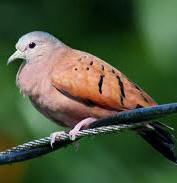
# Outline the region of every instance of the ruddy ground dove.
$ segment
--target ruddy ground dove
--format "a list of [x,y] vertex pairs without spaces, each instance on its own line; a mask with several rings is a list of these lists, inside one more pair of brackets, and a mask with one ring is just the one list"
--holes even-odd
[[[16,76],[16,83],[23,95],[28,96],[35,108],[45,116],[60,125],[73,129],[69,132],[71,139],[74,139],[80,129],[86,128],[97,119],[111,115],[121,111],[124,111],[143,107],[156,105],[153,99],[148,95],[139,87],[118,70],[102,60],[88,53],[70,48],[53,36],[48,33],[36,31],[23,35],[16,44],[16,52],[8,59],[8,64],[17,59],[24,59]],[[172,136],[165,128],[164,125],[157,121],[148,124],[137,129],[138,134],[142,137],[157,150],[170,160],[177,163]],[[55,142],[56,138],[60,137],[62,132],[57,132],[52,134],[51,145]]]

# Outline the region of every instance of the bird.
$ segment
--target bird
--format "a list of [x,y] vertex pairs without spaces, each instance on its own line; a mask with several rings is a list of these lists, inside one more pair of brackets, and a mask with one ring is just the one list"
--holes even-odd
[[[33,31],[22,36],[16,43],[16,50],[9,58],[7,64],[19,59],[23,61],[16,75],[16,84],[22,94],[23,95],[28,97],[35,108],[47,118],[59,125],[69,128],[69,136],[73,141],[81,129],[89,128],[89,126],[97,120],[104,117],[110,116],[119,112],[127,111],[139,108],[158,105],[143,89],[130,80],[121,72],[117,69],[101,59],[89,53],[74,49],[64,43],[49,33],[40,31]],[[168,159],[177,164],[177,160],[175,150],[174,137],[164,124],[156,120],[148,122],[140,127],[134,129],[139,135],[155,149]],[[56,140],[60,138],[63,132],[62,130],[51,134],[51,145],[53,146]]]

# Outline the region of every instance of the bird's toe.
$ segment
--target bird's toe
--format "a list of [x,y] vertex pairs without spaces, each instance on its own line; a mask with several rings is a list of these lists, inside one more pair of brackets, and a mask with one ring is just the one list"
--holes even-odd
[[57,140],[58,142],[61,138],[63,134],[64,136],[66,134],[65,131],[58,131],[60,132],[55,132],[50,135],[51,139],[50,144],[51,142],[51,146],[53,149],[53,145]]

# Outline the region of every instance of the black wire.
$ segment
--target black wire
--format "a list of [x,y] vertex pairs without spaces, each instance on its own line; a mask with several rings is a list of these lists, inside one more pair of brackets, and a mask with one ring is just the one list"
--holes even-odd
[[[25,143],[4,151],[2,152],[0,152],[0,164],[7,164],[9,163],[22,161],[34,158],[48,153],[56,150],[60,148],[65,147],[69,144],[71,144],[73,143],[72,139],[71,141],[67,132],[60,137],[60,141],[59,141],[54,144],[53,145],[53,149],[50,144],[51,139],[50,137],[46,137],[36,140]],[[116,132],[122,129],[129,128],[137,126],[141,126],[139,124],[133,125],[113,125],[105,127],[100,127],[98,128],[81,130],[77,136],[75,141],[79,140],[79,138],[89,136],[98,135],[103,134]]]
[[149,107],[136,109],[131,110],[123,112],[118,113],[113,115],[99,120],[90,125],[90,128],[93,128],[102,126],[117,125],[124,124],[135,123],[145,121],[149,121],[155,119],[161,118],[165,116],[169,115],[173,113],[177,113],[177,103],[172,103],[170,104],[166,104]]
[[[106,133],[111,133],[117,131],[121,129],[130,128],[136,127],[138,125],[142,125],[142,122],[149,121],[169,115],[173,113],[177,113],[177,103],[173,103],[171,104],[167,104],[150,107],[131,110],[130,111],[122,112],[116,114],[102,119],[100,119],[93,123],[90,127],[91,129],[86,130],[82,130],[78,136],[77,135],[76,141],[80,139],[82,137]],[[69,144],[73,143],[74,142],[69,139],[68,133],[61,138],[61,140],[55,143],[53,148],[51,147],[50,142],[50,137],[46,137],[23,144],[4,151],[0,152],[0,164],[7,164],[9,163],[22,161],[34,158],[48,153],[56,150],[60,148],[65,147]]]

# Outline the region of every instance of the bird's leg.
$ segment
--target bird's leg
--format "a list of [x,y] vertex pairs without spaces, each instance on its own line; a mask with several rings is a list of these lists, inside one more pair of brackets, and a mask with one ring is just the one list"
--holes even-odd
[[[87,118],[83,120],[80,121],[73,129],[69,131],[69,136],[71,140],[75,140],[76,136],[81,129],[86,128],[95,121],[98,119],[91,117],[90,117],[88,118]],[[51,147],[53,147],[53,143],[54,144],[56,140],[60,140],[60,139],[63,134],[64,136],[66,132],[64,131],[57,131],[59,132],[55,132],[50,135],[51,139]]]
[[98,119],[91,117],[90,117],[88,118],[87,118],[79,122],[73,129],[69,131],[69,136],[71,140],[75,140],[76,137],[80,130],[84,128],[88,128],[90,124],[91,124]]

